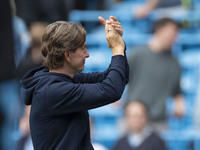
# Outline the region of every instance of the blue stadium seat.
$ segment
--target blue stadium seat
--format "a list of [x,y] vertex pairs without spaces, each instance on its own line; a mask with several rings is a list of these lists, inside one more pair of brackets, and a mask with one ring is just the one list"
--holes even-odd
[[[192,93],[196,94],[197,91],[196,90],[198,85],[196,83],[198,82],[199,74],[199,68],[198,70],[200,63],[200,47],[199,45],[199,49],[189,49],[183,50],[183,52],[178,55],[178,59],[182,68],[182,80],[181,85],[183,90],[187,93]],[[185,42],[184,44],[186,44]]]
[[162,134],[162,138],[166,141],[167,145],[170,150],[199,150],[199,143],[198,143],[200,140],[200,132],[195,130],[186,130],[182,131],[176,130],[169,130],[171,131],[167,131],[163,133]]
[[93,139],[95,142],[100,143],[110,149],[113,145],[116,140],[120,137],[120,133],[118,127],[118,119],[122,117],[122,108],[114,104],[110,104],[110,105],[105,106],[95,109],[89,111],[90,115],[93,119],[93,129],[94,127]]

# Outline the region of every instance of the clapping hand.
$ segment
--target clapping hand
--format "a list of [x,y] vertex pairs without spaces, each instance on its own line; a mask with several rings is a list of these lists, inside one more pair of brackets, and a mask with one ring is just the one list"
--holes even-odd
[[123,30],[121,24],[114,16],[112,16],[108,19],[110,20],[108,20],[103,19],[105,18],[99,17],[100,22],[104,25],[105,25],[106,38],[107,39],[108,47],[112,49],[113,53],[113,57],[115,55],[124,55],[125,44],[124,43],[123,38],[122,40]]
[[[107,23],[113,27],[122,37],[123,34],[123,30],[121,24],[117,19],[116,17],[112,16],[110,16],[109,21],[108,19]],[[100,16],[99,18],[98,18],[100,22],[104,25],[106,24],[106,21],[104,18]]]

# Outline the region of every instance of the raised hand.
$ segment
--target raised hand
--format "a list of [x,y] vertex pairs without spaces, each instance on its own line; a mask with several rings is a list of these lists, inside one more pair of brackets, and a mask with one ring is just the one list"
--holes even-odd
[[111,22],[111,26],[122,36],[123,35],[123,31],[121,23],[118,21],[116,17],[112,16],[110,16],[109,21]]
[[[113,53],[113,57],[115,55],[124,55],[124,53],[125,45],[123,40],[121,36],[122,36],[123,32],[121,25],[122,24],[116,23],[113,22],[118,22],[116,18],[112,16],[111,15],[110,19],[105,21],[105,19],[101,17],[99,17],[99,19],[105,26],[106,37],[108,45],[108,47],[112,49]],[[112,25],[113,23],[113,27]]]
[[[123,30],[121,24],[117,19],[116,17],[112,16],[111,15],[107,23],[111,25],[122,37],[123,34]],[[106,21],[103,17],[99,16],[101,17],[98,17],[99,21],[104,25],[105,25]]]

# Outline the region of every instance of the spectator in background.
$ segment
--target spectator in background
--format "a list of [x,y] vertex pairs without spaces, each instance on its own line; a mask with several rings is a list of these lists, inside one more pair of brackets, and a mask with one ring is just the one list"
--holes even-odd
[[[27,52],[25,56],[22,60],[18,68],[17,69],[17,77],[20,79],[29,69],[42,65],[43,59],[42,60],[41,48],[41,44],[42,34],[44,30],[47,25],[47,23],[43,22],[36,22],[31,24],[30,29],[31,43],[30,47]],[[29,119],[30,110],[30,106],[26,106],[24,113],[20,120],[19,125],[20,132],[21,136],[20,140],[18,142],[17,149],[20,150],[30,150],[30,146],[33,149],[32,143],[30,139]]]
[[0,149],[5,150],[14,150],[16,145],[16,140],[18,137],[18,123],[20,115],[19,102],[20,98],[19,97],[19,89],[18,82],[15,77],[15,68],[16,70],[15,58],[14,39],[12,16],[10,4],[10,1],[6,0],[2,0],[4,1],[1,1],[0,10],[0,17],[1,21],[0,26],[0,76],[0,109],[2,114],[3,120],[3,122],[0,131]]
[[166,150],[166,147],[164,142],[153,130],[148,124],[148,115],[147,117],[148,112],[147,109],[144,104],[141,104],[143,103],[133,101],[133,102],[128,103],[125,109],[125,118],[127,126],[127,131],[128,131],[126,135],[117,141],[113,148],[113,150]]
[[14,0],[10,0],[11,7],[12,13],[12,19],[14,39],[14,53],[15,63],[16,67],[18,67],[20,62],[25,55],[30,45],[30,38],[28,30],[26,25],[23,19],[22,19],[16,15],[16,11],[17,11],[16,7],[15,2]]
[[36,23],[32,23],[30,27],[30,31],[31,43],[29,48],[25,56],[20,63],[17,69],[17,75],[19,79],[30,69],[34,67],[42,65],[43,59],[42,61],[41,46],[41,40],[43,31],[47,25],[47,23],[43,22],[34,22]]
[[0,109],[2,114],[3,120],[0,133],[0,142],[3,150],[15,150],[17,141],[19,136],[19,130],[18,126],[19,120],[23,110],[20,99],[19,88],[19,84],[17,79],[15,75],[16,71],[16,68],[26,52],[29,45],[29,35],[25,24],[22,19],[16,16],[16,9],[14,0],[8,1],[2,1],[1,6],[0,19],[1,17],[1,23],[0,34],[1,32],[0,41],[0,71],[1,69],[0,76]]
[[186,8],[184,8],[181,4],[181,0],[146,0],[146,4],[145,2],[144,4],[140,6],[135,8],[134,6],[133,9],[133,15],[137,18],[143,18],[149,15],[152,11],[157,10],[159,13],[159,15],[166,16],[168,16],[171,11],[181,12],[185,12]]
[[181,68],[178,62],[171,52],[173,43],[176,38],[178,32],[179,26],[175,21],[169,18],[162,18],[155,23],[154,29],[154,33],[148,45],[142,46],[137,48],[137,50],[132,50],[129,56],[130,74],[130,79],[127,92],[127,101],[137,100],[138,97],[141,102],[147,105],[150,115],[149,115],[151,122],[156,124],[155,128],[159,131],[157,132],[167,129],[166,118],[166,101],[168,97],[173,96],[175,104],[174,113],[176,116],[181,117],[184,115],[184,101],[181,92],[180,86],[180,82]]

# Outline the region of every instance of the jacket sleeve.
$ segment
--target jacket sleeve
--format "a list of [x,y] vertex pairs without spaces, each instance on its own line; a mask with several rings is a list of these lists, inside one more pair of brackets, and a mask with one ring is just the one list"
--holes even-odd
[[99,83],[95,83],[91,84],[91,83],[82,84],[78,83],[76,84],[71,82],[69,83],[56,83],[48,87],[45,94],[46,95],[45,99],[49,101],[46,101],[46,103],[47,107],[50,111],[52,115],[57,115],[66,114],[74,112],[78,112],[84,110],[86,110],[102,106],[116,101],[120,99],[124,90],[125,86],[127,82],[127,62],[126,57],[119,55],[115,56],[113,56],[112,59],[111,64],[108,70],[108,74],[107,75],[103,81]]
[[108,74],[109,72],[109,67],[106,71],[102,72],[85,73],[80,73],[76,74],[74,78],[75,80],[75,82],[80,83],[99,83],[103,81]]
[[[107,76],[109,72],[109,68],[112,66],[110,65],[108,69],[106,71],[102,72],[85,73],[79,73],[74,76],[76,77],[74,77],[76,82],[79,83],[99,83],[103,81]],[[126,83],[128,83],[129,79],[129,67],[126,55],[126,52],[125,55],[125,60],[126,58],[125,62],[126,76],[126,81],[127,79]]]

